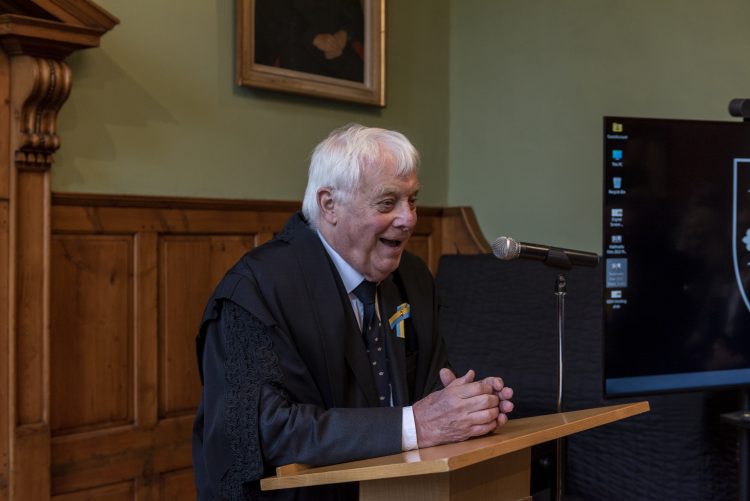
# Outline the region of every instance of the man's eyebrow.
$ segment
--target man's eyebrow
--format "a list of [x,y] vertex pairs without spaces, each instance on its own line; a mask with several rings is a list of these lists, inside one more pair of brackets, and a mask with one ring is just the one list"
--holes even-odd
[[[374,193],[375,197],[380,197],[390,195],[399,195],[401,194],[399,190],[391,186],[386,185],[382,185]],[[421,188],[421,185],[417,185],[415,188],[408,193],[408,196],[414,196],[418,194]]]

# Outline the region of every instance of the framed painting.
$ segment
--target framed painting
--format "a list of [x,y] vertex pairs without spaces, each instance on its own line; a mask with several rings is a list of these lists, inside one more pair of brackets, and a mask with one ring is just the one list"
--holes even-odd
[[385,0],[237,0],[237,84],[241,85],[385,107]]

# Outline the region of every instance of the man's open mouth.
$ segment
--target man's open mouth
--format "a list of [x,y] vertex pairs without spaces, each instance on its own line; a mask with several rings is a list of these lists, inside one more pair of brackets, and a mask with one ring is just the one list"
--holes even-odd
[[402,245],[403,241],[399,240],[393,240],[382,238],[380,238],[380,241],[387,246],[395,248],[399,247]]

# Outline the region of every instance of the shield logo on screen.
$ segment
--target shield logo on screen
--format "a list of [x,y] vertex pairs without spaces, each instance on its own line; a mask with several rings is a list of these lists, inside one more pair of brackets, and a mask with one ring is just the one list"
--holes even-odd
[[748,310],[750,310],[750,183],[750,158],[734,159],[733,226],[733,257],[735,274],[740,293]]

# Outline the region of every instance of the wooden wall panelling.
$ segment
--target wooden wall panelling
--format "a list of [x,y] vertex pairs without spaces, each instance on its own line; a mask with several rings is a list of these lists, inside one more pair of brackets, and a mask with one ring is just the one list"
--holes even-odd
[[51,283],[53,292],[51,331],[51,428],[53,436],[79,431],[134,423],[134,307],[133,303],[134,289],[134,238],[129,235],[55,235],[52,242],[52,276]]
[[9,482],[11,432],[15,427],[11,425],[14,419],[10,404],[12,394],[11,383],[14,379],[11,375],[11,345],[9,305],[9,232],[8,216],[9,208],[6,200],[0,200],[0,500],[5,500],[9,498]]
[[51,497],[53,501],[132,501],[136,498],[135,494],[136,490],[134,482],[124,482],[116,484],[84,490],[73,493],[59,495]]
[[[190,432],[200,389],[193,342],[207,297],[223,274],[243,253],[273,237],[300,204],[293,202],[255,202],[54,194],[52,210],[53,251],[52,256],[53,351],[52,422],[52,491],[62,499],[85,499],[89,493],[156,499],[194,497],[190,450]],[[464,212],[448,216],[442,208],[423,208],[409,249],[424,259],[435,273],[443,247],[468,252],[475,243],[464,227]],[[110,393],[94,404],[66,397],[67,388],[56,383],[56,375],[75,349],[88,361],[75,369],[82,378],[84,369],[104,382],[85,382],[91,396],[108,389]],[[99,348],[93,334],[99,324],[99,334],[109,341]],[[129,376],[132,390],[123,383]],[[446,226],[446,216],[456,220]],[[83,331],[81,341],[72,339]]]
[[46,422],[48,413],[46,398],[48,394],[47,378],[48,336],[47,328],[48,316],[48,263],[49,235],[47,221],[48,205],[44,203],[45,197],[41,196],[48,184],[48,177],[45,172],[32,172],[19,173],[17,184],[16,222],[20,219],[32,224],[16,224],[16,285],[17,289],[16,304],[16,375],[18,386],[16,397],[16,421],[18,425],[39,425]]
[[229,268],[246,252],[255,246],[255,235],[220,235],[164,236],[160,239],[160,283],[159,290],[161,327],[159,333],[160,374],[159,409],[161,418],[182,414],[193,414],[200,398],[200,382],[195,357],[195,339],[206,302],[217,283]]
[[61,146],[56,131],[57,115],[70,90],[70,71],[62,60],[73,51],[97,45],[101,36],[116,24],[117,20],[88,0],[71,0],[61,5],[49,2],[5,2],[0,8],[0,47],[3,53],[0,59],[0,122],[2,126],[0,138],[0,215],[2,222],[0,240],[0,284],[3,303],[0,307],[0,366],[6,371],[0,379],[0,499],[48,499],[50,495],[49,355],[50,209],[49,171],[53,153]]
[[135,479],[139,485],[158,486],[160,473],[188,468],[191,464],[190,438],[193,421],[193,416],[182,416],[163,420],[153,426],[146,427],[130,426],[59,436],[52,439],[52,490],[54,494],[72,493],[101,486]]
[[440,223],[440,216],[441,210],[437,209],[426,208],[418,210],[418,219],[416,227],[407,245],[407,250],[418,256],[426,263],[433,274],[436,272],[440,253],[439,249],[441,228]]
[[12,337],[10,331],[10,290],[11,286],[10,271],[10,228],[9,224],[10,198],[9,192],[10,174],[12,169],[10,147],[11,121],[9,104],[10,100],[10,63],[6,53],[0,50],[0,124],[4,124],[0,131],[0,500],[9,499],[11,430],[16,428],[10,424],[15,421],[10,404],[12,394],[11,383],[14,379],[10,375],[12,358],[10,349]]
[[[65,78],[66,67],[56,62],[27,56],[16,56],[11,61],[11,84],[10,101],[14,117],[19,121],[17,133],[11,137],[11,149],[16,153],[10,177],[10,268],[11,340],[10,358],[12,394],[10,398],[14,427],[10,472],[11,476],[10,498],[26,496],[32,499],[44,499],[49,496],[50,435],[49,426],[49,195],[49,170],[54,143],[54,130],[41,130],[41,121],[32,117],[43,117],[46,108],[59,107],[69,91],[69,79]],[[40,144],[43,138],[51,140],[49,145]],[[57,72],[62,78],[58,81]]]
[[134,303],[133,320],[135,340],[134,355],[132,362],[135,378],[134,386],[136,390],[134,397],[136,424],[143,429],[155,426],[158,421],[158,411],[157,407],[158,397],[158,343],[157,339],[158,325],[158,234],[154,232],[139,232],[134,234],[135,249],[133,274],[134,278]]
[[440,254],[475,254],[488,253],[492,252],[490,245],[484,236],[480,228],[473,211],[470,207],[453,207],[443,209],[441,224],[442,229],[441,233]]
[[[153,232],[169,234],[223,234],[272,233],[279,231],[293,211],[285,212],[276,211],[259,213],[249,212],[238,209],[229,209],[225,211],[196,209],[171,208],[116,207],[60,205],[54,204],[52,217],[55,221],[55,232],[99,232],[104,230],[115,233]],[[66,202],[70,202],[69,197],[65,197]],[[224,217],[222,221],[216,220]]]
[[[190,447],[190,433],[200,388],[195,358],[194,340],[204,305],[212,289],[225,272],[243,253],[270,238],[279,230],[298,204],[290,203],[281,208],[272,203],[258,211],[219,203],[220,211],[212,207],[217,204],[183,200],[181,204],[164,205],[164,199],[140,200],[114,198],[111,206],[93,196],[94,204],[75,206],[68,197],[56,195],[52,218],[55,247],[52,262],[53,276],[66,280],[80,297],[73,302],[95,304],[100,301],[123,303],[122,299],[107,298],[106,289],[111,287],[112,276],[132,267],[133,308],[106,308],[98,322],[104,325],[101,336],[109,337],[134,327],[135,341],[128,365],[135,373],[135,420],[131,422],[102,421],[92,426],[56,428],[52,443],[52,491],[59,495],[81,496],[100,486],[133,480],[138,498],[161,499],[182,493],[193,493]],[[62,340],[74,336],[79,327],[53,322],[52,335]],[[62,284],[53,288],[52,304],[60,303],[59,311],[72,310],[71,300],[57,297],[66,293]],[[104,242],[121,242],[134,241],[132,253],[104,251]],[[105,377],[114,375],[105,360],[90,353],[88,357],[96,367],[93,371]],[[67,247],[87,249],[85,264],[70,265],[72,251]],[[65,411],[74,416],[82,413],[80,401]],[[90,276],[89,287],[81,287],[76,274]],[[67,400],[61,396],[55,403]]]
[[160,486],[159,499],[164,500],[183,500],[196,499],[196,493],[193,476],[192,467],[162,474],[160,478]]

